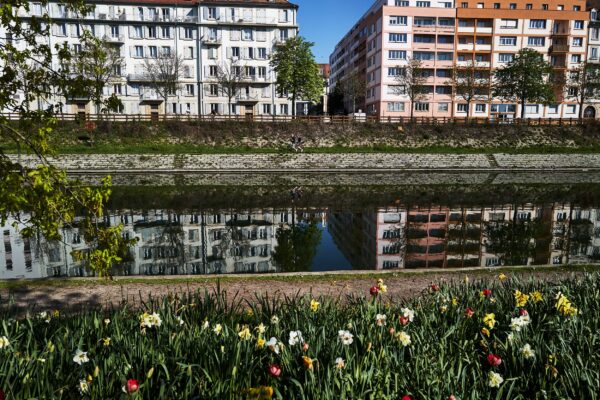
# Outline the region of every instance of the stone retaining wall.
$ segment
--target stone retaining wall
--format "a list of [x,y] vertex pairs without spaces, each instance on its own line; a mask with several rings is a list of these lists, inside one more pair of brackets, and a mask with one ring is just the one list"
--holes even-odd
[[[579,170],[600,169],[600,154],[519,154],[416,154],[368,153],[323,154],[286,153],[278,154],[160,155],[151,154],[145,155],[126,154],[122,155],[87,154],[61,155],[49,158],[51,163],[70,172],[181,172],[238,171],[374,171],[422,170],[463,171],[518,170]],[[24,165],[33,166],[37,164],[37,159],[33,156],[21,156],[20,160]],[[10,155],[14,162],[19,158],[15,155]]]

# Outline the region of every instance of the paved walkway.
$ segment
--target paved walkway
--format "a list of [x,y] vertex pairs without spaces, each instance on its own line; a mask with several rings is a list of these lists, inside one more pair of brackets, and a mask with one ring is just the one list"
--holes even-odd
[[[422,170],[427,171],[547,171],[600,170],[600,154],[524,154],[518,155],[502,154],[410,154],[376,153],[317,154],[265,154],[179,155],[143,155],[127,154],[123,155],[87,154],[61,155],[48,159],[56,165],[70,172],[214,172],[263,171],[267,172],[288,171],[355,171],[359,172],[374,171]],[[32,156],[22,156],[20,161],[29,166],[37,165],[37,159]],[[17,155],[10,155],[12,160],[17,160]]]

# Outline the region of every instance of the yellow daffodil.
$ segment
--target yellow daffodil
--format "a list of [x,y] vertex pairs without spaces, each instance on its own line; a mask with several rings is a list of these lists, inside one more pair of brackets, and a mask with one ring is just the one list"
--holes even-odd
[[507,276],[503,273],[501,273],[498,275],[498,279],[502,282],[506,280],[507,278]]
[[459,304],[459,300],[457,298],[453,298],[452,300],[452,304],[453,306],[457,306]]
[[262,323],[260,324],[255,328],[258,332],[260,334],[264,334],[266,330],[266,328],[264,324]]
[[490,335],[490,331],[486,328],[482,328],[481,331],[481,333],[487,336],[488,338]]
[[104,346],[106,347],[110,346],[111,342],[111,338],[109,337],[105,338],[103,338],[102,341]]
[[578,312],[579,312],[577,308],[573,306],[566,296],[561,293],[559,293],[557,297],[557,302],[555,306],[559,313],[560,313],[566,316],[574,316],[578,314]]
[[312,299],[310,303],[310,307],[313,312],[317,312],[319,308],[320,304],[319,302],[314,299]]
[[530,293],[531,298],[534,303],[538,303],[542,301],[543,300],[543,296],[541,292],[537,291],[533,291],[535,292]]
[[313,369],[313,360],[310,358],[306,356],[302,356],[302,360],[304,367],[308,370],[312,371]]
[[519,291],[520,290],[515,290],[514,294],[515,302],[517,307],[524,307],[527,303],[529,299],[529,295],[526,294]]
[[265,345],[266,341],[261,337],[260,336],[257,340],[256,344],[257,348],[263,348]]
[[378,283],[377,286],[380,292],[382,293],[386,293],[387,291],[387,287],[384,283],[383,279],[378,279]]
[[252,335],[248,327],[244,327],[238,334],[241,340],[249,340],[252,336]]
[[491,329],[493,329],[496,323],[495,316],[495,314],[493,313],[489,313],[484,316],[483,321],[484,324]]

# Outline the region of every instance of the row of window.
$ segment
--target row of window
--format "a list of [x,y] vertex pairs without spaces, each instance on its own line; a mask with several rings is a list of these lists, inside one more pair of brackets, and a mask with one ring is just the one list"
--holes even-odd
[[[454,27],[455,23],[455,18],[449,18],[421,17],[417,16],[416,15],[413,19],[413,24],[417,26],[443,26]],[[472,20],[468,19],[459,19],[458,24],[459,27],[472,27],[475,23],[477,27],[484,28],[491,28],[493,23],[492,20],[477,20],[476,23]],[[388,21],[390,26],[404,26],[408,25],[408,16],[390,16]],[[499,24],[499,28],[504,29],[517,29],[519,24],[518,19],[502,19]],[[529,19],[529,29],[546,29],[547,27],[548,20],[542,19]],[[573,22],[573,28],[579,30],[584,29],[584,20],[577,20]]]
[[[261,104],[259,109],[263,115],[272,115],[278,112],[278,115],[289,115],[290,108],[288,104],[279,104],[279,107],[276,107],[272,104]],[[224,114],[228,112],[229,104],[215,103],[210,103],[208,106],[210,113],[220,114]],[[238,114],[239,108],[237,104],[231,104],[232,110],[231,109],[232,114]]]
[[[491,112],[496,113],[516,113],[516,106],[511,104],[491,104]],[[406,103],[402,102],[387,102],[387,112],[404,112],[406,109]],[[426,112],[430,111],[430,103],[424,102],[414,102],[413,107],[414,111],[421,112]],[[540,105],[526,105],[526,112],[528,115],[540,113],[542,109]],[[486,113],[488,109],[488,104],[478,103],[474,105],[474,113]],[[448,112],[450,103],[441,102],[443,103],[437,103],[437,112]],[[575,115],[577,110],[577,105],[565,105],[565,114]],[[458,103],[455,110],[459,113],[467,113],[468,109],[468,104],[464,103]],[[559,114],[559,105],[547,105],[547,112],[549,115],[554,114]]]
[[[388,43],[408,43],[408,34],[404,33],[388,33]],[[546,45],[546,36],[531,36],[527,38],[527,45],[534,47],[542,47]],[[434,35],[418,34],[414,34],[412,42],[415,43],[436,43],[436,38]],[[517,36],[500,36],[498,40],[499,46],[517,46]],[[475,39],[475,42],[468,42],[468,40],[472,38],[463,37],[459,37],[459,44],[466,44],[491,45],[488,38],[484,38],[480,37]],[[453,36],[438,35],[437,38],[437,44],[451,44],[455,42]],[[571,44],[574,47],[582,47],[584,38],[582,37],[573,37]]]
[[[407,0],[395,0],[394,5],[400,7],[409,7],[411,3]],[[414,4],[414,6],[419,7],[431,7],[431,1],[421,1],[417,0]],[[443,1],[438,3],[439,7],[449,8],[453,8],[453,2],[447,2]],[[533,10],[533,3],[525,3],[525,9],[529,10]],[[566,10],[564,4],[560,4],[556,6],[556,10],[563,11],[561,10]],[[509,3],[508,9],[517,9],[517,3]],[[502,5],[501,3],[493,3],[493,9],[500,9]],[[469,8],[469,2],[461,2],[461,8]],[[581,11],[581,7],[578,5],[573,5],[572,8],[573,11]],[[481,2],[476,3],[476,8],[484,8],[485,3]],[[549,4],[542,4],[541,7],[542,10],[549,10]]]

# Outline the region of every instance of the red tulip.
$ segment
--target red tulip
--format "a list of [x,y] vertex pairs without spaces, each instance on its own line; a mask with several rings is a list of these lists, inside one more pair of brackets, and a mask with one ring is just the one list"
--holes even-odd
[[484,288],[482,292],[484,296],[488,297],[491,296],[492,292],[492,290],[487,288]]
[[456,400],[456,398],[453,394],[449,396],[448,400]]
[[475,313],[473,309],[469,307],[467,308],[466,308],[465,312],[465,316],[468,316],[466,317],[471,318]]
[[402,400],[413,400],[413,398],[412,397],[408,395],[404,395],[402,398]]
[[127,381],[126,390],[128,394],[131,394],[138,391],[139,389],[139,382],[135,379],[130,379]]
[[519,314],[521,316],[527,316],[529,315],[527,310],[523,309],[520,309]]
[[269,366],[268,371],[271,376],[275,377],[279,377],[281,374],[281,367],[277,364],[273,364]]
[[489,354],[487,358],[488,364],[493,367],[498,366],[502,363],[502,360],[500,356],[493,354]]
[[409,323],[409,319],[407,317],[401,316],[399,319],[401,324],[404,326],[405,326]]
[[436,292],[440,290],[440,289],[439,285],[435,284],[432,284],[431,286],[431,290],[434,292]]
[[308,343],[304,343],[302,349],[303,347],[303,351],[305,352],[308,351],[309,347],[309,344]]
[[370,294],[375,297],[376,296],[379,294],[379,288],[378,286],[374,286],[370,288]]

